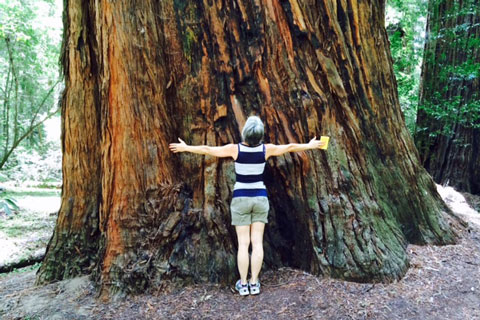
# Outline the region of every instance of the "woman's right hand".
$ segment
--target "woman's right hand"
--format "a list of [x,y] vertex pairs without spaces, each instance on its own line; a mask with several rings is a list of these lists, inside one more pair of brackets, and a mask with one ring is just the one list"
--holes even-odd
[[169,144],[169,149],[173,152],[175,153],[180,152],[185,152],[188,146],[182,139],[178,138],[178,141],[179,139],[180,143],[173,143]]

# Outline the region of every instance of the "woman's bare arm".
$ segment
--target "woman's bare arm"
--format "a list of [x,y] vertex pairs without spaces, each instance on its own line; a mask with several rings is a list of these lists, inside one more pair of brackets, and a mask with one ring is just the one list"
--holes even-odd
[[204,145],[194,146],[188,145],[182,140],[179,138],[180,143],[170,143],[169,148],[173,153],[182,152],[189,152],[198,154],[209,155],[217,157],[231,157],[235,159],[238,155],[238,147],[234,144],[230,144],[222,146],[218,146],[213,147]]
[[267,144],[265,145],[266,149],[266,159],[272,156],[278,156],[288,152],[296,152],[308,150],[313,149],[318,149],[324,146],[325,144],[324,142],[320,142],[320,140],[316,140],[316,136],[308,143],[302,144],[290,143],[292,144],[283,145]]

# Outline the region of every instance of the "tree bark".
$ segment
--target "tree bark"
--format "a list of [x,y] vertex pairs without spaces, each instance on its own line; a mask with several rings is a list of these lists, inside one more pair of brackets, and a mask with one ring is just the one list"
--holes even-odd
[[62,112],[62,172],[63,176],[62,199],[54,233],[49,243],[43,264],[38,273],[38,282],[46,282],[75,276],[93,271],[99,260],[100,237],[99,210],[102,178],[101,173],[100,94],[99,90],[101,81],[95,59],[95,52],[99,49],[95,39],[90,33],[91,20],[93,13],[80,1],[65,1],[64,28],[64,39],[61,60],[65,77],[65,88],[61,102]]
[[430,0],[424,56],[422,68],[420,98],[420,105],[425,107],[419,109],[415,142],[420,153],[422,163],[437,183],[451,185],[459,190],[480,195],[480,73],[480,45],[477,41],[480,37],[480,0],[446,1]]
[[57,226],[38,276],[38,284],[87,272],[91,263],[96,264],[95,274],[104,294],[139,292],[169,279],[180,283],[209,281],[227,283],[237,279],[235,255],[236,238],[229,211],[234,179],[233,161],[190,154],[171,154],[167,145],[182,136],[189,144],[221,145],[240,141],[240,131],[248,114],[257,114],[265,121],[266,141],[273,143],[305,142],[314,136],[327,135],[332,137],[328,151],[312,151],[290,154],[269,160],[265,177],[271,208],[265,239],[265,267],[291,266],[311,272],[357,281],[388,281],[399,279],[408,269],[406,243],[453,243],[455,236],[445,218],[446,209],[431,178],[421,166],[412,140],[406,129],[398,101],[388,42],[384,27],[384,1],[245,1],[107,1],[85,2],[67,1],[63,64],[67,83],[63,100],[64,188]]

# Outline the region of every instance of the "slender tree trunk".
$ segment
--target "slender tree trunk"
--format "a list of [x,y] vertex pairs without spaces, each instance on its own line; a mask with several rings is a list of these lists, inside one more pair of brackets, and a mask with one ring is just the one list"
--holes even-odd
[[480,0],[446,1],[430,0],[427,24],[427,33],[421,83],[420,104],[417,120],[417,131],[415,139],[424,166],[438,183],[451,185],[460,190],[480,194],[480,56],[480,45],[477,41],[480,37]]
[[266,174],[271,210],[265,238],[265,263],[268,268],[291,266],[312,272],[358,281],[389,281],[400,278],[409,267],[405,248],[407,243],[452,243],[455,237],[445,219],[446,208],[437,193],[433,181],[421,166],[412,140],[405,127],[398,101],[388,41],[384,30],[384,1],[245,1],[107,1],[67,1],[63,64],[67,80],[63,103],[64,188],[57,226],[38,276],[39,284],[88,271],[90,263],[97,263],[96,275],[104,293],[137,292],[170,279],[180,282],[202,281],[229,282],[237,279],[235,258],[236,240],[234,229],[230,224],[229,204],[234,180],[233,161],[168,151],[168,144],[181,136],[190,144],[220,145],[240,141],[240,131],[247,116],[253,113],[261,116],[266,126],[266,141],[274,143],[304,142],[316,135],[330,135],[332,140],[328,150],[290,154],[270,160]]

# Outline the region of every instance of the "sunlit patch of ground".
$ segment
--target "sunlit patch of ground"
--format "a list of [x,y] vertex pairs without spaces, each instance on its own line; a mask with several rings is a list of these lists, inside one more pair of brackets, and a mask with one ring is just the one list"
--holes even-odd
[[10,193],[4,196],[15,200],[19,207],[19,211],[8,216],[4,215],[0,217],[0,265],[7,264],[31,256],[39,255],[44,252],[48,241],[52,234],[56,218],[56,215],[60,205],[60,195],[58,190],[24,190]]
[[[480,197],[476,197],[473,195],[466,195],[456,191],[453,187],[437,185],[437,190],[445,202],[451,208],[453,212],[466,220],[471,223],[476,225],[480,227],[480,214],[474,208],[470,202],[475,202],[475,198],[479,199]],[[467,201],[466,197],[467,197],[471,200]]]

